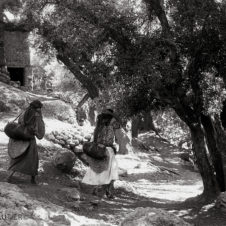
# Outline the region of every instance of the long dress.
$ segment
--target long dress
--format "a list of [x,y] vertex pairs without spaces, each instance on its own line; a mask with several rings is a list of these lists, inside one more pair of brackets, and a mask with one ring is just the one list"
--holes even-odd
[[[116,160],[115,153],[114,149],[112,147],[114,143],[114,131],[118,125],[116,124],[115,119],[112,119],[109,125],[104,127],[98,136],[97,141],[97,142],[105,145],[108,147],[106,148],[107,158],[104,160],[95,160],[91,158],[88,157],[88,161],[90,165],[82,181],[82,183],[88,184],[91,185],[105,185],[109,184],[112,180],[116,180],[119,178],[118,173],[118,165]],[[95,168],[99,166],[97,165],[102,165],[101,168],[102,168],[101,172],[98,172]]]
[[[32,176],[36,176],[38,174],[39,160],[35,136],[39,138],[37,139],[42,139],[44,135],[45,131],[44,130],[44,123],[41,115],[40,114],[36,114],[33,119],[27,126],[27,127],[32,128],[34,128],[35,134],[34,138],[30,140],[29,141],[29,145],[25,152],[23,154],[16,158],[11,158],[10,156],[10,162],[8,170],[9,170]],[[18,122],[22,124],[24,124],[24,114],[22,114],[19,118]],[[12,140],[11,138],[10,142],[17,142],[17,140]]]

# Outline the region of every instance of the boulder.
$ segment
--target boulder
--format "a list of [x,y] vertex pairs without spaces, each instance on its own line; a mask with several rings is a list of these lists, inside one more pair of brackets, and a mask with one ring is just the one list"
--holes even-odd
[[71,171],[74,165],[75,161],[76,158],[74,153],[70,151],[65,150],[63,151],[58,151],[53,158],[53,163],[55,167],[63,172],[68,173]]
[[190,226],[192,225],[186,222],[182,219],[173,214],[161,209],[153,208],[143,208],[141,207],[136,209],[131,213],[121,222],[120,226],[146,226],[144,225],[153,226]]

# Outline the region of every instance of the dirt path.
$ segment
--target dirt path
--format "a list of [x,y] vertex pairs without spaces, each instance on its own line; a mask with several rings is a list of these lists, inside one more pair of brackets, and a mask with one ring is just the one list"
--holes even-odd
[[[97,222],[101,220],[112,225],[118,225],[126,215],[138,207],[152,207],[165,209],[197,225],[217,225],[221,226],[226,219],[212,210],[210,205],[203,209],[201,203],[200,205],[194,202],[186,203],[182,201],[188,198],[194,197],[202,192],[202,185],[200,176],[192,167],[183,163],[178,156],[179,150],[175,147],[149,134],[139,138],[148,146],[156,146],[156,151],[145,152],[132,156],[118,156],[119,166],[127,168],[128,175],[120,178],[115,184],[116,190],[116,198],[112,200],[103,199],[101,203],[96,206],[91,205],[89,201],[94,198],[88,194],[88,189],[83,188],[80,190],[82,198],[81,202],[68,203],[65,196],[62,194],[61,189],[69,187],[73,188],[75,184],[79,184],[81,177],[77,175],[67,175],[61,174],[47,175],[41,172],[38,178],[39,185],[33,186],[29,184],[29,178],[18,175],[14,177],[14,183],[18,185],[24,193],[29,195],[31,198],[49,206],[61,207],[71,213],[73,213],[79,218],[93,219]],[[0,182],[4,182],[7,174],[7,163],[8,159],[7,150],[7,137],[0,131]],[[44,157],[41,153],[40,157],[41,161]]]

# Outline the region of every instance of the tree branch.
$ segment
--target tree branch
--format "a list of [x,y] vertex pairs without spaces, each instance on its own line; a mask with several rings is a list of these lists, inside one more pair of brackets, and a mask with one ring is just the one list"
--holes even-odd
[[118,25],[117,30],[116,28],[111,26],[112,23],[106,22],[103,21],[98,18],[93,11],[89,10],[84,3],[80,2],[73,7],[70,5],[64,5],[66,4],[62,5],[65,6],[70,10],[75,13],[80,15],[84,20],[97,27],[105,30],[106,37],[107,36],[116,42],[120,47],[126,51],[127,47],[132,45],[131,39],[129,37],[127,33],[122,30],[126,26],[122,26],[123,22],[123,19],[114,17],[115,23],[112,24],[117,25]]
[[66,65],[68,69],[72,72],[78,81],[86,88],[88,92],[90,97],[93,99],[99,96],[99,92],[97,87],[95,86],[93,82],[82,73],[81,72],[78,66],[73,62],[71,62],[67,55],[65,55],[61,53],[57,55],[57,59],[61,61],[64,65]]
[[148,12],[148,16],[151,20],[153,12],[156,15],[160,22],[162,27],[162,33],[163,37],[170,38],[171,38],[170,26],[169,25],[168,20],[166,16],[166,14],[163,8],[163,5],[161,0],[143,0],[147,6]]
[[175,64],[179,63],[178,62],[178,54],[177,47],[173,40],[169,24],[166,14],[163,8],[163,0],[143,0],[147,7],[148,12],[148,16],[151,21],[153,13],[159,20],[162,28],[162,37],[163,39],[158,42],[161,43],[166,46],[170,48],[170,56],[169,56],[171,60],[172,66],[176,66]]

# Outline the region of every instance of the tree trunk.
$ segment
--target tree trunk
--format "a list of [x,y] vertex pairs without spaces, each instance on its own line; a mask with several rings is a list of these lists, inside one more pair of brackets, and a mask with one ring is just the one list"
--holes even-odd
[[216,179],[217,181],[221,192],[224,192],[225,190],[225,181],[223,163],[222,156],[219,144],[217,140],[217,135],[214,127],[214,122],[212,121],[210,116],[201,115],[201,120],[205,131],[205,135],[207,140],[208,149],[211,157],[212,163],[213,164],[216,175]]
[[144,113],[144,117],[143,128],[145,131],[150,131],[150,130],[154,131],[158,136],[158,131],[155,126],[153,122],[153,119],[150,111],[148,111]]
[[226,133],[222,125],[220,118],[220,116],[216,115],[214,118],[214,126],[216,134],[217,141],[222,158],[223,163],[224,175],[224,180],[226,184]]
[[226,155],[226,133],[223,126],[221,121],[220,116],[217,116],[217,114],[214,118],[214,126],[215,130],[218,143],[220,147],[221,153]]
[[90,106],[88,114],[90,123],[91,123],[91,126],[95,126],[96,122],[96,117],[95,112],[96,108],[93,104],[92,106]]
[[80,102],[78,103],[77,108],[81,108],[89,98],[89,94],[85,94]]
[[3,7],[1,3],[0,5],[0,67],[1,69],[6,66],[5,61],[4,46],[4,28],[3,13]]
[[193,144],[193,148],[195,156],[197,161],[197,165],[203,181],[204,190],[203,193],[205,195],[216,195],[219,193],[219,189],[213,169],[209,161],[207,154],[205,136],[205,134],[202,128],[200,123],[196,123],[195,125],[193,124],[191,128],[190,126]]
[[89,95],[91,99],[93,99],[99,96],[99,91],[95,84],[87,77],[81,73],[76,63],[69,61],[71,60],[67,58],[69,57],[65,55],[63,55],[65,53],[62,53],[62,55],[59,54],[57,55],[57,59],[61,61],[74,75],[76,79],[78,79],[79,83],[80,81],[81,83],[88,92]]
[[178,115],[181,119],[183,121],[187,124],[190,129],[192,141],[193,143],[193,151],[196,158],[196,163],[202,178],[204,188],[203,193],[204,197],[206,195],[212,195],[214,196],[218,194],[220,190],[215,176],[213,168],[210,163],[207,155],[206,140],[207,133],[206,135],[199,120],[199,118],[192,109],[187,107],[180,103],[178,103],[175,107],[174,109]]
[[137,138],[139,133],[139,129],[141,121],[141,119],[140,115],[135,116],[132,120],[132,129],[131,127],[132,132],[132,136],[133,138]]
[[146,4],[148,8],[148,15],[150,19],[151,20],[152,20],[153,12],[153,10],[155,14],[158,18],[161,24],[162,30],[163,37],[164,36],[169,38],[170,36],[170,28],[166,14],[163,8],[163,1],[161,0],[143,0]]
[[[69,48],[65,42],[60,39],[57,39],[57,38],[53,41],[50,40],[50,41],[55,49],[56,49],[57,53],[56,58],[60,61],[66,66],[68,70],[70,70],[75,77],[82,85],[88,92],[90,98],[93,99],[99,96],[99,90],[98,88],[90,78],[83,73],[79,67],[78,63],[73,61],[69,56],[68,58],[68,48]],[[49,34],[51,30],[52,29],[45,29],[45,27],[42,27],[41,35],[47,39],[48,41],[49,39]],[[38,23],[37,27],[41,26]]]

